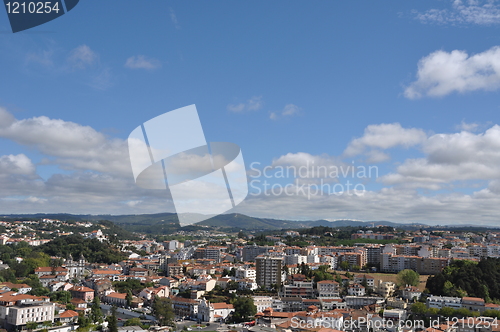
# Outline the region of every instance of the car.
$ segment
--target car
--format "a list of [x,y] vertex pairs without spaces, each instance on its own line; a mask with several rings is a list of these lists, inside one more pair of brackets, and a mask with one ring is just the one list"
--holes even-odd
[[192,328],[188,327],[187,329],[188,331],[192,331]]

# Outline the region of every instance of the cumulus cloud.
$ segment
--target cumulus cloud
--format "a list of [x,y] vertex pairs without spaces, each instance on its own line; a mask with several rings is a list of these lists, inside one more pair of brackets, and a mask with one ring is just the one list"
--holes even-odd
[[127,146],[125,141],[117,139],[109,139],[103,134],[88,126],[83,126],[76,123],[57,119],[53,119],[43,116],[17,120],[8,112],[0,109],[0,137],[8,139],[25,146],[35,148],[44,155],[57,158],[52,161],[67,169],[82,169],[103,172],[117,172],[121,174],[128,174],[130,169]]
[[245,103],[229,104],[226,109],[232,112],[239,113],[247,111],[255,111],[259,110],[263,107],[264,103],[262,99],[262,96],[254,96],[251,98]]
[[344,151],[344,155],[349,157],[361,154],[367,152],[368,150],[374,160],[387,160],[388,156],[380,150],[388,149],[399,146],[407,148],[423,143],[426,139],[427,135],[422,129],[412,128],[404,128],[398,123],[389,124],[369,125],[365,130],[363,136],[352,140]]
[[466,131],[450,134],[437,134],[430,136],[422,146],[422,150],[425,154],[425,158],[408,159],[396,168],[396,172],[388,174],[380,178],[381,182],[387,185],[396,185],[415,188],[425,188],[433,190],[438,190],[444,188],[451,188],[459,181],[492,181],[500,178],[500,127],[496,125],[483,132],[476,134]]
[[270,119],[273,120],[277,120],[281,118],[283,118],[295,116],[300,114],[301,112],[301,108],[293,104],[286,104],[282,111],[272,112],[270,114]]
[[479,130],[481,126],[479,123],[468,123],[462,120],[460,124],[454,127],[458,130],[461,130],[471,132],[475,132]]
[[423,23],[451,24],[456,25],[468,24],[487,25],[491,25],[500,23],[500,6],[498,5],[496,0],[488,0],[484,1],[480,0],[452,0],[448,2],[451,4],[450,8],[438,9],[433,8],[423,12],[414,11],[415,18]]
[[130,57],[126,60],[125,67],[132,69],[142,69],[151,70],[161,68],[162,64],[159,60],[153,58],[149,58],[143,55],[136,55],[138,56],[134,56]]
[[420,60],[418,64],[417,79],[408,86],[404,92],[405,97],[412,99],[420,98],[424,96],[437,97],[441,97],[454,92],[463,93],[472,91],[483,90],[490,91],[500,89],[500,47],[496,46],[488,50],[474,55],[468,55],[465,51],[455,50],[448,52],[442,50],[434,52]]

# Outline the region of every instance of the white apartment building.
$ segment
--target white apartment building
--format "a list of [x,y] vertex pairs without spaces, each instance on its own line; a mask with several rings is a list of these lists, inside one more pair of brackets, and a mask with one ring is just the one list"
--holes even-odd
[[265,309],[274,307],[273,306],[273,302],[274,300],[272,297],[268,296],[252,296],[254,303],[257,309],[257,312],[263,312]]
[[29,322],[37,322],[41,323],[47,321],[54,322],[54,317],[55,307],[54,303],[47,302],[41,301],[42,302],[35,301],[37,302],[27,302],[21,303],[19,302],[14,306],[9,307],[9,311],[7,317],[7,323],[16,326],[25,325]]
[[325,280],[317,282],[318,297],[323,298],[335,298],[339,297],[339,286],[338,282],[331,280]]
[[250,279],[254,281],[256,281],[256,270],[255,268],[239,267],[235,272],[235,277],[238,279]]
[[462,307],[462,299],[459,297],[450,297],[436,296],[432,295],[434,296],[429,296],[426,301],[426,304],[428,308],[437,308],[439,309],[443,307],[450,307],[456,309],[458,309]]

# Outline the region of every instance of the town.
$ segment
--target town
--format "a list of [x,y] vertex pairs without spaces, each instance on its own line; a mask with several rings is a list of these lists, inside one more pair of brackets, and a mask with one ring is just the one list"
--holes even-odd
[[206,226],[196,230],[182,229],[165,236],[154,237],[125,231],[111,222],[69,221],[42,218],[38,220],[6,220],[1,222],[0,251],[0,322],[6,330],[52,331],[56,332],[101,330],[118,331],[172,330],[237,331],[414,331],[441,332],[498,331],[497,319],[500,315],[500,303],[495,286],[485,279],[484,283],[463,284],[467,278],[462,275],[453,281],[453,271],[462,271],[464,265],[475,269],[492,260],[488,269],[500,267],[500,230],[406,229],[373,224],[368,227],[347,227],[335,229],[323,226],[293,230],[267,232],[243,231],[233,233]]

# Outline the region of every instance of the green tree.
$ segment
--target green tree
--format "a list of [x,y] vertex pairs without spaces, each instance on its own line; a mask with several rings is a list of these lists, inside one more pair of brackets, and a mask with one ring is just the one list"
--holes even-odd
[[113,306],[111,310],[111,315],[107,317],[108,325],[108,331],[111,332],[118,332],[117,324],[116,309],[117,311],[116,306]]
[[232,317],[235,322],[240,322],[249,320],[250,317],[253,318],[257,312],[257,308],[254,304],[253,299],[249,297],[238,297],[233,301],[233,305],[235,310]]
[[350,266],[349,262],[345,261],[342,261],[339,265],[339,266],[342,270],[346,271],[348,270]]
[[95,323],[102,323],[103,321],[103,316],[102,311],[100,307],[100,302],[99,297],[95,296],[92,302],[90,316],[91,321]]
[[125,298],[128,308],[129,307],[131,306],[133,298],[132,294],[130,290],[128,290]]
[[90,326],[91,323],[89,318],[85,316],[86,315],[82,312],[79,314],[78,321],[79,328],[81,328],[83,329],[89,326]]
[[409,285],[412,286],[417,286],[419,285],[420,275],[416,272],[410,269],[406,269],[401,271],[397,274],[397,279],[398,285],[403,286]]
[[141,319],[138,317],[134,317],[136,318],[131,318],[126,321],[125,320],[124,326],[139,326],[143,328],[144,328],[143,324],[141,323]]
[[439,315],[446,317],[451,317],[455,315],[455,310],[453,308],[449,307],[442,307],[439,311]]
[[33,329],[37,328],[38,324],[37,322],[27,322],[26,325],[26,329],[27,327],[28,331],[32,331]]
[[160,298],[156,296],[152,306],[153,316],[155,316],[161,326],[170,326],[175,327],[174,321],[175,315],[172,306],[172,301],[168,298]]
[[425,304],[421,302],[416,302],[411,306],[411,310],[415,315],[424,316],[427,312],[427,308]]

